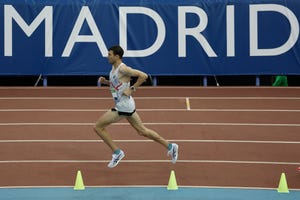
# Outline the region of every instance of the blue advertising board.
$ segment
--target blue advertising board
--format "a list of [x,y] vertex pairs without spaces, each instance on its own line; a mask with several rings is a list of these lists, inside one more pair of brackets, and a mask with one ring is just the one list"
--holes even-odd
[[166,0],[81,0],[1,0],[0,7],[0,75],[93,75],[108,74],[111,67],[107,62],[107,49],[113,45],[119,44],[125,49],[124,62],[128,65],[154,75],[227,75],[300,74],[300,51],[299,34],[300,4],[299,0],[208,0],[186,0],[182,1]]

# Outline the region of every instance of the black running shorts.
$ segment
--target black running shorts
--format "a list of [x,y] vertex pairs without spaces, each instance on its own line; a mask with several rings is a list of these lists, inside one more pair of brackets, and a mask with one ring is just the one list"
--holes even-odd
[[135,112],[137,110],[134,110],[134,111],[130,113],[128,112],[124,112],[118,111],[114,108],[112,108],[111,111],[116,112],[118,112],[119,115],[124,116],[132,116]]

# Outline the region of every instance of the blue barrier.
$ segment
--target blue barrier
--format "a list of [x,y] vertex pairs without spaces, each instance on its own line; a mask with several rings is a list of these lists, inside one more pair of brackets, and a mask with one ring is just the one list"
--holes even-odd
[[83,1],[73,0],[2,0],[0,4],[0,75],[97,75],[101,74],[107,75],[111,67],[106,61],[107,47],[119,43],[125,50],[124,63],[153,75],[247,75],[282,74],[291,75],[300,74],[300,50],[299,35],[300,1],[296,0],[234,0],[230,1],[210,0],[187,0],[183,1],[165,0],[148,1],[132,0],[87,0]]

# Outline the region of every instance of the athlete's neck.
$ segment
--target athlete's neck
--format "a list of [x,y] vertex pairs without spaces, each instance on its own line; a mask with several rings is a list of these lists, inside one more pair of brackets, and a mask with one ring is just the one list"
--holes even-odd
[[118,69],[117,68],[122,62],[122,60],[120,60],[116,61],[113,65],[114,69]]

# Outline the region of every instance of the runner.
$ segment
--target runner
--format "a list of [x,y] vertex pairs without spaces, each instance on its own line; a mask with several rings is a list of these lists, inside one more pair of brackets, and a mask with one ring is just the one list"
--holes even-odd
[[[115,102],[115,107],[103,114],[100,118],[96,123],[94,129],[95,131],[111,149],[113,152],[112,159],[108,165],[109,169],[117,166],[121,159],[125,157],[125,153],[115,144],[111,137],[106,130],[106,127],[111,124],[119,121],[124,118],[128,119],[127,120],[136,131],[140,135],[146,137],[155,141],[161,144],[168,150],[167,155],[172,157],[172,163],[176,163],[178,156],[178,145],[174,143],[170,143],[160,136],[159,134],[152,130],[145,127],[136,111],[135,104],[132,93],[136,91],[139,86],[146,80],[148,76],[144,72],[137,70],[131,68],[122,63],[122,57],[124,53],[123,49],[119,46],[114,46],[108,49],[108,60],[111,65],[112,63],[112,69],[109,76],[109,80],[107,80],[103,77],[99,77],[99,82],[110,86],[111,93],[113,98]],[[131,77],[139,77],[134,85],[130,86]]]

